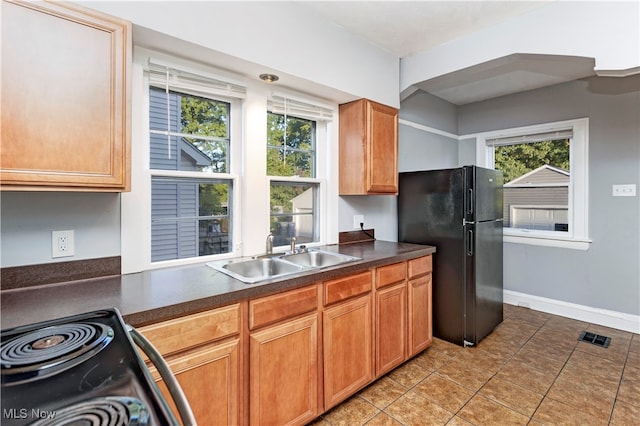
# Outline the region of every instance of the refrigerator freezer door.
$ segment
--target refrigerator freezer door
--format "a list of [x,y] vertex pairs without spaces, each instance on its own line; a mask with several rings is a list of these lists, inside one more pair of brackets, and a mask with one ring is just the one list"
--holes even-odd
[[478,222],[493,220],[498,219],[503,217],[503,200],[502,191],[503,179],[502,172],[500,171],[478,167],[465,168],[474,175],[471,184],[473,196],[472,204],[474,202],[475,217],[471,218],[467,218],[467,220]]

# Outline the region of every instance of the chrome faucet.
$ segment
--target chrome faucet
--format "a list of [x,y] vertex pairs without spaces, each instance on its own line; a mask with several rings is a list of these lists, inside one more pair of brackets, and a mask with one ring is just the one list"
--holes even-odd
[[273,243],[274,237],[272,233],[269,233],[266,240],[266,254],[272,254],[273,252]]
[[295,236],[291,238],[290,243],[290,249],[291,253],[295,253],[296,251],[296,238]]

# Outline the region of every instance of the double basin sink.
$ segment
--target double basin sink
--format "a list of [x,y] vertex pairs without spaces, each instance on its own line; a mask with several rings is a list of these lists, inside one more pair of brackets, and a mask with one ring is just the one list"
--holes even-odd
[[227,275],[246,283],[254,283],[269,279],[278,278],[287,275],[315,269],[338,265],[362,259],[356,257],[317,249],[308,249],[301,252],[262,256],[248,260],[232,260],[225,263],[215,262],[208,263],[207,265]]

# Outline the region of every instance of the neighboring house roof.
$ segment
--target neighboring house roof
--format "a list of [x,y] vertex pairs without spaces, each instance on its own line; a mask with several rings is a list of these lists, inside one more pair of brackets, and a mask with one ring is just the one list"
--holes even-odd
[[187,155],[192,158],[195,165],[200,166],[210,166],[212,162],[212,159],[202,151],[195,146],[184,138],[180,138],[181,143],[180,146],[181,152]]
[[563,169],[548,165],[544,165],[517,178],[504,185],[505,187],[516,186],[538,186],[557,185],[559,184],[564,185],[568,185],[570,178],[570,172]]

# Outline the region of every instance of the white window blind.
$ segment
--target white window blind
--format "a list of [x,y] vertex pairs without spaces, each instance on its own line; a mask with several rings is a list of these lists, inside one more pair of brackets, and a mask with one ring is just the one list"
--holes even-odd
[[276,114],[280,114],[318,121],[329,121],[333,119],[333,109],[327,106],[310,103],[302,100],[296,99],[286,96],[273,94],[268,101],[268,110]]
[[573,129],[565,129],[563,130],[551,131],[547,132],[524,135],[505,137],[499,137],[486,139],[487,146],[511,145],[538,142],[550,140],[571,139],[573,136]]
[[149,83],[154,86],[167,89],[172,89],[198,95],[210,97],[211,95],[231,98],[242,99],[246,97],[246,87],[239,83],[227,80],[200,70],[191,70],[179,67],[150,58],[148,65]]

